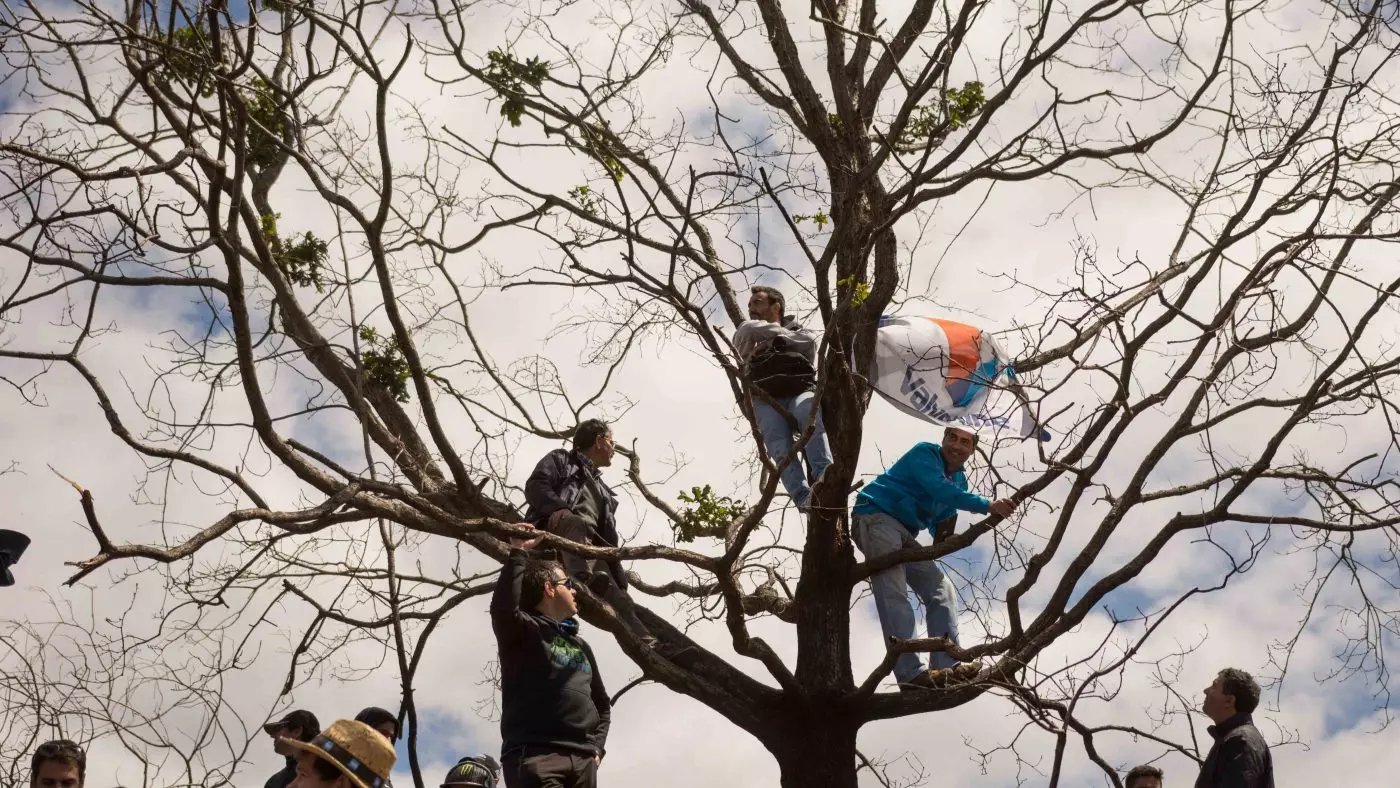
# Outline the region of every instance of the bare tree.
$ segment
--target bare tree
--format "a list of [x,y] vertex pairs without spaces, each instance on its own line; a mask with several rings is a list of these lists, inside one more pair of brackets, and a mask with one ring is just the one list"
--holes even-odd
[[[1316,554],[1318,572],[1300,591],[1305,625],[1326,588],[1352,582],[1340,670],[1385,677],[1384,643],[1395,631],[1394,581],[1374,568],[1396,556],[1396,482],[1382,470],[1394,447],[1392,382],[1400,361],[1387,333],[1399,278],[1379,279],[1372,255],[1394,236],[1395,109],[1384,87],[1396,50],[1377,7],[1329,6],[1302,33],[1282,33],[1269,3],[1112,0],[1077,5],[913,2],[891,27],[879,2],[814,2],[805,18],[780,2],[521,5],[506,27],[482,35],[476,7],[459,4],[277,3],[251,9],[215,4],[3,8],[3,50],[16,96],[0,146],[6,210],[0,328],[6,379],[25,400],[41,403],[45,374],[84,384],[116,435],[151,471],[140,494],[159,504],[173,485],[196,485],[207,517],[194,527],[160,514],[161,537],[142,544],[114,541],[91,494],[79,496],[97,547],[72,580],[131,561],[158,569],[196,606],[242,588],[241,602],[291,595],[316,612],[297,659],[324,662],[357,637],[391,644],[411,710],[413,661],[440,613],[482,590],[464,554],[502,559],[518,518],[512,469],[522,436],[562,439],[585,412],[633,407],[611,381],[649,342],[701,352],[733,393],[762,472],[756,499],[739,504],[696,489],[689,508],[669,503],[645,457],[628,452],[630,490],[700,548],[650,543],[605,549],[546,538],[546,546],[636,562],[638,590],[686,602],[686,616],[724,626],[736,656],[763,666],[759,681],[658,614],[641,611],[661,648],[644,647],[586,594],[583,615],[609,629],[646,678],[697,699],[758,739],[775,756],[785,786],[852,786],[871,762],[855,753],[857,731],[875,720],[954,709],[985,693],[1000,693],[1057,741],[1052,786],[1071,738],[1118,784],[1101,742],[1113,736],[1143,737],[1189,755],[1200,749],[1142,728],[1085,721],[1161,623],[1193,596],[1219,590],[1258,563],[1266,539]],[[849,538],[846,499],[863,441],[868,369],[879,317],[920,292],[908,273],[937,204],[1053,178],[1086,202],[1128,188],[1172,200],[1173,241],[1112,265],[1086,240],[1070,280],[1052,284],[997,270],[1008,291],[1037,305],[1016,327],[1023,392],[1058,439],[1027,462],[988,462],[1026,514],[1004,524],[991,517],[940,543],[858,563]],[[753,396],[725,336],[744,316],[739,293],[761,279],[803,288],[824,325],[818,389],[835,459],[792,548],[772,522],[780,463],[765,453],[752,420]],[[875,572],[907,561],[947,557],[984,543],[994,558],[965,588],[987,639],[961,649],[940,639],[894,643],[875,671],[856,676],[849,642],[851,593]],[[1177,542],[1230,558],[1216,583],[1178,589],[1171,603],[1124,618],[1067,669],[1038,662]],[[584,331],[585,358],[494,359],[480,300],[564,288],[577,299],[562,327]],[[118,403],[119,378],[92,357],[130,293],[166,308],[195,303],[194,318],[162,321],[162,345],[144,351],[150,386]],[[879,691],[899,652],[935,650],[983,665],[975,680],[926,694]],[[763,614],[793,626],[797,658],[790,665],[748,625]],[[1315,458],[1303,446],[1336,430],[1361,430],[1370,440]],[[410,572],[400,561],[430,543],[459,553]],[[1164,482],[1164,461],[1180,454],[1203,463]],[[422,98],[425,82],[456,102],[448,117]],[[232,548],[214,570],[193,561],[217,544]],[[802,259],[775,265],[771,243],[791,244]],[[353,450],[303,425],[359,435]],[[1267,494],[1293,496],[1296,506],[1280,514]],[[529,241],[529,263],[504,252]]]

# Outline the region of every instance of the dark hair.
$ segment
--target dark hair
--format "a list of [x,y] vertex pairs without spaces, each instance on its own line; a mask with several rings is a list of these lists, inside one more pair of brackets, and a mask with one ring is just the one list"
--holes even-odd
[[399,729],[398,719],[396,715],[380,707],[367,707],[355,717],[355,721],[361,722],[374,728],[386,723],[393,724],[395,733],[392,739],[397,741]]
[[599,438],[610,433],[610,427],[606,422],[600,419],[590,419],[582,422],[576,427],[573,437],[573,447],[576,451],[583,452],[593,448]]
[[1144,764],[1136,766],[1128,772],[1124,780],[1124,784],[1125,788],[1135,788],[1134,784],[1137,779],[1142,778],[1155,778],[1161,781],[1164,775],[1162,770],[1154,766]]
[[1222,689],[1224,693],[1234,697],[1236,712],[1251,713],[1257,708],[1261,694],[1261,688],[1255,679],[1248,673],[1242,670],[1234,668],[1226,668],[1218,674],[1222,681]]
[[767,286],[753,286],[750,292],[753,294],[761,294],[766,296],[770,302],[776,302],[779,306],[780,315],[784,314],[786,309],[785,299],[781,292],[775,288]]
[[60,739],[47,742],[39,746],[34,753],[31,765],[31,786],[36,785],[40,769],[43,764],[50,761],[55,761],[76,767],[80,784],[85,780],[85,773],[86,759],[84,750],[74,742],[66,739]]
[[524,610],[533,610],[544,600],[544,588],[546,584],[555,582],[556,574],[563,571],[561,563],[551,560],[532,559],[526,562],[521,575],[520,607]]
[[312,766],[314,771],[320,780],[324,782],[332,782],[345,774],[327,758],[317,754],[308,752],[307,754],[311,755]]

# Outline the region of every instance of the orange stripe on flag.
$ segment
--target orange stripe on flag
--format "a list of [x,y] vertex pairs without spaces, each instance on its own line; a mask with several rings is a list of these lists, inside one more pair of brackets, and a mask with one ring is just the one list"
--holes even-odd
[[967,379],[972,371],[976,369],[981,362],[980,339],[980,330],[972,326],[956,322],[933,318],[927,318],[940,327],[947,337],[950,351],[950,363],[947,377],[949,381]]

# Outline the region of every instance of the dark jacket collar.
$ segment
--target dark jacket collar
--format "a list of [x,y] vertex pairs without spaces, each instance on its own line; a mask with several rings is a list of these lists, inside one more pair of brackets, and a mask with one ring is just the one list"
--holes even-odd
[[1216,725],[1209,726],[1208,731],[1212,737],[1218,740],[1234,729],[1246,725],[1252,725],[1252,717],[1249,713],[1239,712]]

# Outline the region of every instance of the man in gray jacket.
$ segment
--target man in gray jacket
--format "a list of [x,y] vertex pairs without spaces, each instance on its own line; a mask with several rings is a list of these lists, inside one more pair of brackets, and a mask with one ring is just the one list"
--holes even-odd
[[[755,419],[768,454],[778,464],[792,453],[795,437],[816,410],[812,433],[804,448],[814,486],[831,462],[831,454],[816,396],[815,336],[789,316],[784,316],[785,300],[779,290],[764,286],[754,286],[748,304],[750,320],[742,322],[735,335],[734,344],[744,371],[755,391],[753,398]],[[784,488],[800,510],[805,510],[812,493],[800,459],[794,457],[779,475]]]

